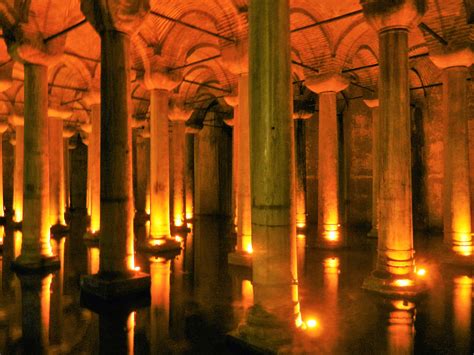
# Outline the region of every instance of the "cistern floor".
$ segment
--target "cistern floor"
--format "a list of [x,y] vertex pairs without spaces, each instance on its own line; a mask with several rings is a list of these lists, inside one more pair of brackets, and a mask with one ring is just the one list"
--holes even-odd
[[[252,287],[245,270],[227,266],[227,254],[232,250],[232,240],[224,223],[211,219],[198,219],[192,227],[193,232],[183,239],[181,254],[172,259],[136,256],[136,267],[151,274],[152,285],[150,305],[131,312],[117,308],[112,312],[97,314],[81,306],[79,283],[80,275],[94,270],[98,265],[98,249],[83,243],[86,217],[77,213],[72,215],[71,234],[58,247],[64,251],[61,270],[51,276],[19,278],[9,268],[12,258],[18,253],[21,234],[6,226],[3,248],[0,308],[0,354],[35,353],[42,345],[45,351],[55,354],[133,353],[138,354],[236,354],[246,352],[227,340],[226,334],[237,327],[253,300]],[[418,247],[417,258],[418,270],[424,269],[429,291],[425,297],[415,302],[399,299],[384,299],[364,292],[361,288],[363,280],[373,269],[375,242],[366,240],[364,235],[353,233],[354,239],[361,241],[355,248],[339,251],[325,251],[305,248],[305,236],[298,236],[299,294],[302,320],[306,328],[303,332],[304,347],[312,353],[337,354],[473,354],[472,270],[451,268],[440,265],[428,250],[441,244],[440,238],[424,235],[416,236]],[[41,338],[41,334],[49,334],[48,339]]]

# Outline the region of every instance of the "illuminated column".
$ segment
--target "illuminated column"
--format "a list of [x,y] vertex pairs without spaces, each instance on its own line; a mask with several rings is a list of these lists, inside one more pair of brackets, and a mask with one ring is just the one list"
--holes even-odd
[[50,242],[49,189],[49,155],[48,148],[49,144],[48,133],[48,69],[46,65],[26,63],[24,67],[25,73],[25,82],[24,86],[25,94],[24,151],[24,189],[23,200],[24,210],[22,230],[23,234],[21,253],[15,262],[15,267],[22,269],[34,269],[55,266],[59,266],[58,261],[52,255]]
[[[239,96],[225,96],[225,102],[233,108],[233,119],[226,119],[225,122],[227,125],[233,127],[232,148],[232,200],[233,222],[234,225],[237,229],[238,223],[238,158],[238,151],[239,147],[238,140],[239,135],[238,124],[239,108],[238,110]],[[237,244],[243,244],[238,242]]]
[[318,209],[319,213],[318,224],[318,238],[320,239],[319,246],[323,247],[334,248],[343,246],[344,242],[341,230],[341,208],[339,178],[339,142],[337,122],[337,112],[336,99],[337,93],[347,88],[349,82],[346,78],[339,74],[324,74],[306,80],[305,85],[311,90],[319,95],[319,121],[318,146],[322,148],[318,150]]
[[13,189],[13,200],[14,222],[20,223],[23,219],[23,172],[24,150],[24,121],[23,117],[13,115],[8,118],[10,122],[15,128],[15,159],[14,166]]
[[50,223],[52,227],[51,232],[54,234],[63,234],[68,230],[65,227],[65,207],[66,205],[64,191],[65,190],[64,183],[65,183],[64,158],[63,120],[68,118],[72,115],[72,111],[61,108],[54,108],[50,107],[48,111],[49,121],[49,168],[50,172],[49,176],[50,190]]
[[8,126],[7,122],[0,122],[0,218],[5,216],[4,196],[3,187],[3,135],[8,128]]
[[470,76],[469,69],[473,62],[474,54],[471,49],[465,49],[453,53],[442,55],[432,55],[431,59],[439,68],[443,69],[443,103],[444,125],[444,177],[443,206],[444,242],[457,254],[464,257],[467,261],[473,262],[472,256],[473,246],[471,231],[471,208],[470,204],[469,163],[468,130],[469,84],[467,80]]
[[379,122],[379,99],[367,99],[363,102],[371,109],[372,117],[372,227],[367,236],[373,238],[377,238],[378,234],[378,202],[379,180],[379,150],[378,144],[377,133],[379,130],[378,126]]
[[88,154],[88,187],[90,223],[89,230],[89,237],[97,237],[100,228],[101,208],[100,204],[101,172],[101,118],[100,91],[93,90],[88,92],[84,98],[85,102],[89,105],[91,110],[90,119],[91,127],[89,135]]
[[306,214],[307,216],[306,207],[306,155],[305,132],[305,119],[310,118],[312,115],[302,116],[293,114],[295,133],[295,159],[296,167],[295,171],[296,175],[295,186],[296,218],[296,225],[299,230],[306,228]]
[[133,222],[134,217],[133,198],[132,163],[130,102],[130,63],[129,59],[130,43],[130,35],[138,29],[148,9],[148,3],[139,1],[130,1],[126,10],[127,14],[125,19],[117,15],[122,13],[124,4],[117,1],[110,1],[100,4],[92,0],[84,0],[80,2],[82,11],[101,37],[101,99],[100,182],[100,259],[99,274],[82,278],[82,290],[94,296],[106,299],[121,297],[126,295],[148,293],[150,285],[150,277],[134,270],[134,245]]
[[185,146],[186,142],[185,131],[186,130],[185,123],[190,117],[192,113],[192,111],[184,109],[183,103],[172,99],[169,117],[172,123],[172,144],[171,155],[172,159],[171,163],[173,171],[173,214],[172,212],[174,228],[185,227],[185,182],[184,178],[185,172]]
[[147,187],[149,159],[149,133],[148,135],[144,128],[140,133],[137,134],[136,143],[136,163],[137,185],[137,193],[135,197],[135,201],[136,219],[137,223],[141,224],[145,223],[148,218],[147,209]]
[[63,130],[63,134],[64,164],[64,190],[63,192],[66,209],[67,212],[70,207],[70,185],[71,187],[70,181],[71,177],[69,145],[69,140],[76,132],[75,128],[66,126]]
[[[252,195],[252,226],[254,306],[249,309],[245,323],[239,326],[237,335],[244,341],[266,349],[277,351],[292,341],[292,331],[298,318],[294,296],[294,287],[297,283],[296,264],[296,232],[294,208],[294,140],[291,98],[289,7],[289,0],[251,0],[249,8],[249,56],[250,110],[252,119],[250,123]],[[238,116],[242,118],[242,110]]]
[[186,128],[186,153],[185,176],[185,200],[186,216],[186,220],[191,221],[194,217],[194,133],[192,133]]
[[412,213],[411,167],[410,116],[408,65],[408,33],[410,28],[417,25],[426,6],[424,0],[406,0],[396,5],[388,0],[362,2],[365,18],[379,33],[379,62],[380,74],[379,81],[379,97],[380,103],[378,132],[380,167],[378,253],[376,270],[365,281],[363,287],[376,292],[402,294],[412,294],[420,291],[414,279],[414,259]]
[[223,59],[230,72],[238,75],[238,99],[237,124],[235,128],[238,136],[237,153],[237,197],[236,201],[237,207],[237,240],[236,253],[229,255],[229,262],[237,264],[242,263],[241,256],[252,252],[252,223],[250,183],[251,179],[250,172],[250,125],[249,104],[248,45],[248,41],[241,41],[235,46],[228,47],[223,49]]

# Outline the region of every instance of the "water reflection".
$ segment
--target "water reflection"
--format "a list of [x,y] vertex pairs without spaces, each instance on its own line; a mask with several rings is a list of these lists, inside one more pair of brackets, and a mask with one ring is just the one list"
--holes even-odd
[[127,310],[118,309],[113,312],[108,312],[99,314],[99,350],[101,354],[134,354],[134,348],[135,312],[131,312]]
[[465,275],[454,277],[453,304],[453,318],[454,338],[456,346],[455,351],[459,354],[469,353],[470,348],[471,336],[472,306],[472,286],[473,282],[472,277]]
[[167,342],[169,335],[169,317],[170,295],[170,261],[160,258],[152,257],[150,261],[151,291],[150,322],[150,347],[151,353],[158,353],[160,349],[164,352],[167,347]]
[[414,325],[415,317],[415,304],[409,301],[403,300],[391,300],[388,306],[387,337],[387,354],[410,354],[414,353],[414,339],[415,329]]

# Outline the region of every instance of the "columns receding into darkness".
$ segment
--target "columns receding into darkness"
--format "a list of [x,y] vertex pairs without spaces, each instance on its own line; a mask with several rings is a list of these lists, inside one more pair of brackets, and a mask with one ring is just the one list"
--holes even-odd
[[379,33],[379,95],[380,105],[377,137],[379,141],[380,159],[379,218],[378,255],[376,270],[365,280],[363,288],[378,292],[400,294],[416,294],[420,289],[414,274],[415,268],[412,217],[411,160],[411,143],[410,101],[408,74],[408,37],[410,28],[417,25],[425,9],[425,0],[405,0],[395,6],[391,1],[383,0],[376,2],[362,2],[364,13],[368,21]]
[[469,160],[468,133],[468,101],[469,85],[467,80],[470,75],[469,68],[473,62],[474,55],[469,47],[448,53],[435,54],[431,56],[432,61],[443,70],[443,78],[444,154],[444,177],[443,206],[444,241],[460,260],[464,259],[472,264],[473,247],[471,217],[469,171],[470,167]]
[[305,83],[308,88],[319,95],[319,122],[318,145],[320,148],[318,151],[318,209],[319,213],[318,224],[318,237],[317,246],[328,248],[337,248],[345,245],[342,230],[340,191],[341,187],[339,183],[339,141],[338,132],[336,99],[337,93],[347,88],[349,82],[346,78],[339,74],[324,74],[316,77],[307,78]]
[[254,306],[249,309],[246,323],[238,328],[238,335],[245,341],[257,346],[275,351],[291,341],[292,333],[288,330],[295,326],[298,316],[296,310],[297,300],[294,299],[293,287],[297,282],[296,267],[296,234],[294,203],[294,150],[292,146],[294,139],[291,104],[289,8],[289,0],[251,0],[249,8],[249,24],[250,32],[249,61],[250,65],[249,78],[250,119],[252,211],[252,226]]

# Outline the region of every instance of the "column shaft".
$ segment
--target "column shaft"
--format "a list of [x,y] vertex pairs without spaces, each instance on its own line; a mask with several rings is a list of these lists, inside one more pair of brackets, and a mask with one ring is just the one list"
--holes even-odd
[[147,159],[148,152],[147,145],[148,144],[147,139],[137,135],[136,144],[136,163],[137,185],[137,194],[135,197],[135,208],[138,213],[145,214],[146,212],[146,199],[147,191],[146,193],[147,183],[148,167],[147,163],[149,159]]
[[296,224],[298,228],[304,228],[306,225],[306,156],[305,133],[305,124],[304,120],[299,119],[295,121],[295,149],[296,171],[296,180],[295,184],[296,200]]
[[14,218],[15,222],[21,222],[23,219],[23,189],[24,149],[24,126],[16,126],[15,145],[15,157],[14,170],[13,193],[13,200]]
[[89,144],[88,149],[90,153],[89,156],[90,162],[88,168],[89,168],[90,182],[90,229],[92,233],[94,233],[100,230],[100,199],[101,175],[100,177],[101,165],[101,116],[100,118],[101,111],[100,104],[93,104],[91,107],[91,121],[92,129],[89,138]]
[[408,31],[404,29],[389,29],[379,33],[380,49],[380,72],[379,89],[380,105],[378,133],[380,152],[379,238],[378,243],[378,270],[387,271],[391,274],[400,275],[410,274],[413,270],[414,258],[412,227],[411,163],[410,120],[408,68]]
[[65,225],[64,214],[64,197],[63,193],[64,185],[64,160],[63,153],[64,155],[63,144],[63,121],[55,118],[49,118],[49,167],[50,175],[49,173],[50,193],[50,222],[51,226],[58,225]]
[[124,33],[116,31],[103,31],[101,35],[101,103],[101,140],[100,144],[101,166],[100,248],[100,274],[115,273],[128,273],[133,266],[133,256],[134,252],[133,237],[132,159],[131,144],[131,124],[129,115],[130,89],[129,37]]
[[324,243],[333,246],[341,245],[340,222],[339,180],[338,135],[336,101],[336,92],[328,91],[319,94],[319,134],[318,138],[319,142],[318,146],[324,148],[318,150],[318,187],[319,233]]
[[472,251],[471,218],[469,172],[468,128],[467,121],[468,93],[468,86],[469,68],[461,67],[449,67],[444,70],[443,100],[444,104],[444,125],[445,129],[444,142],[444,193],[443,197],[444,233],[444,242],[452,246],[454,251],[464,255],[470,255]]
[[186,219],[188,220],[194,218],[194,134],[186,134],[186,152],[185,191],[185,197]]
[[[289,0],[252,0],[250,4],[250,49],[249,53],[250,73],[250,109],[252,120],[250,120],[251,144],[252,214],[253,279],[255,295],[255,304],[276,315],[282,322],[294,325],[295,316],[292,292],[292,286],[297,278],[295,271],[292,251],[295,247],[295,219],[293,203],[294,195],[294,141],[291,105],[289,14]],[[239,118],[243,117],[243,110],[241,106]],[[243,146],[243,136],[239,139]]]
[[4,217],[5,206],[4,205],[4,200],[3,181],[3,133],[1,133],[0,136],[0,217]]
[[23,234],[21,253],[18,259],[19,264],[39,263],[41,259],[52,255],[50,242],[49,195],[49,154],[48,147],[50,143],[48,137],[48,81],[47,76],[48,70],[46,66],[31,64],[24,64],[25,82],[24,86],[25,94],[24,157],[24,189],[23,199],[24,203]]
[[184,179],[185,159],[184,153],[185,149],[185,121],[178,120],[172,123],[172,157],[173,179],[173,220],[174,226],[179,227],[183,225],[185,220],[185,183]]
[[150,235],[153,239],[166,237],[170,237],[170,189],[169,166],[169,136],[168,113],[168,101],[169,99],[167,90],[152,89],[150,93],[150,185],[151,193],[150,197],[151,207],[150,221],[151,221]]

